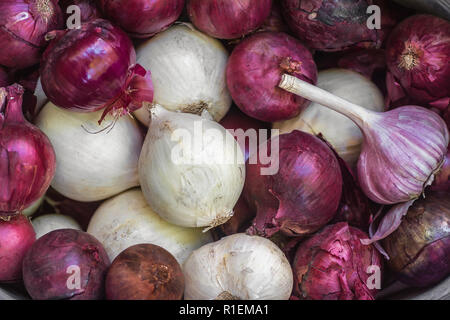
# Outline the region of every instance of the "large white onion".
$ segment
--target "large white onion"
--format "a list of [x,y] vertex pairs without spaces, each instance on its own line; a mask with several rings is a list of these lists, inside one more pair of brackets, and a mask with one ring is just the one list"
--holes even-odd
[[36,239],[37,239],[50,232],[55,230],[64,229],[71,229],[82,230],[79,224],[71,217],[59,214],[47,214],[38,217],[32,220],[32,224],[34,229],[36,233]]
[[90,113],[78,113],[62,109],[49,102],[40,113],[35,124],[48,136],[55,150],[57,163],[55,176],[51,186],[63,195],[74,200],[87,202],[102,200],[139,185],[138,178],[138,161],[144,138],[136,120],[128,116],[120,117],[113,127],[100,131],[110,124],[113,120],[109,115],[100,127],[97,123],[101,116],[102,111]]
[[[139,173],[142,190],[147,201],[155,212],[168,221],[174,224],[187,227],[214,227],[224,223],[233,215],[233,209],[242,191],[245,177],[245,160],[241,149],[233,136],[226,129],[216,122],[196,115],[169,111],[159,106],[155,106],[152,110],[152,118],[139,161]],[[178,136],[186,133],[187,137]]]
[[283,252],[270,240],[257,236],[250,236],[242,233],[232,235],[224,238],[219,241],[206,245],[194,251],[186,261],[183,268],[185,277],[185,300],[235,299],[244,300],[288,300],[293,288],[293,275],[291,267]]
[[[137,62],[147,69],[151,70],[154,89],[154,103],[160,104],[168,110],[179,111],[201,114],[202,110],[206,109],[216,121],[220,121],[228,111],[231,105],[232,101],[226,85],[225,72],[228,59],[228,54],[221,42],[198,31],[190,24],[184,23],[172,27],[147,41],[137,48]],[[142,108],[135,112],[136,117],[144,124],[149,124],[149,114],[147,108]]]
[[[280,130],[280,134],[292,132],[294,130],[299,130],[316,135],[320,133],[334,148],[339,155],[352,167],[356,164],[360,153],[363,140],[363,136],[361,130],[348,118],[336,112],[317,103],[311,103],[300,115],[295,118],[285,121],[274,123],[272,128]],[[319,72],[317,86],[349,101],[375,111],[384,111],[384,99],[382,94],[375,84],[365,77],[356,72],[344,69],[330,69]]]
[[94,236],[102,243],[112,262],[116,256],[124,250],[136,244],[148,243],[158,245],[169,251],[181,265],[192,251],[213,240],[210,232],[203,233],[201,229],[178,227],[167,222],[157,215],[148,205],[140,189],[134,189],[123,193],[115,197],[104,202],[97,210],[92,218],[88,227],[88,232]]

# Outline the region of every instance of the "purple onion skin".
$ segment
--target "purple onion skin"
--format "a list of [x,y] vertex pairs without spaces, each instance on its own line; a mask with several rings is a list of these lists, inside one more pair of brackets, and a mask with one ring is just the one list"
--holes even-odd
[[39,63],[41,55],[47,44],[44,38],[46,33],[53,30],[61,28],[63,24],[63,16],[57,0],[13,0],[11,1],[0,1],[0,44],[2,44],[2,50],[0,50],[0,65],[12,68],[17,68],[22,69],[33,65]]
[[59,107],[79,112],[92,112],[105,108],[105,113],[116,110],[133,111],[141,107],[142,97],[150,103],[153,99],[153,88],[150,77],[150,73],[145,71],[140,65],[136,65],[136,54],[131,41],[123,31],[106,20],[99,19],[83,24],[80,29],[70,30],[60,33],[44,54],[40,71],[43,89],[50,101]]
[[[23,263],[23,277],[26,289],[32,298],[36,300],[95,300],[104,298],[104,286],[107,269],[110,263],[108,256],[101,243],[92,236],[84,232],[72,229],[61,229],[49,233],[38,239],[27,253]],[[74,277],[78,274],[71,271],[70,266],[79,266],[79,272],[81,289],[72,288],[70,276]]]
[[183,10],[185,4],[185,0],[100,0],[99,5],[105,15],[112,21],[118,25],[131,36],[137,38],[145,38],[150,37],[166,29],[176,21],[180,16]]
[[0,88],[0,203],[0,218],[18,213],[44,195],[54,176],[56,165],[55,154],[52,145],[44,133],[24,119],[22,111],[22,100],[24,89],[16,84],[6,88]]
[[0,282],[12,282],[22,279],[22,263],[25,255],[36,239],[36,235],[32,225],[28,219],[28,218],[23,215],[17,215],[7,220],[8,221],[0,219]]
[[431,15],[415,15],[401,22],[394,30],[388,39],[386,51],[388,68],[393,78],[388,84],[390,99],[394,103],[402,98],[410,104],[415,104],[427,107],[435,107],[439,109],[446,109],[450,104],[450,22]]
[[[357,46],[362,47],[379,47],[383,41],[387,32],[384,30],[393,24],[388,10],[382,10],[382,30],[372,30],[367,27],[367,22],[370,16],[366,12],[368,7],[375,2],[371,0],[282,0],[284,16],[294,35],[304,42],[309,47],[317,50],[326,51],[339,51]],[[384,1],[376,1],[375,4],[384,6]]]
[[366,246],[361,243],[361,239],[367,238],[366,234],[358,229],[349,226],[344,221],[324,228],[307,240],[301,243],[297,250],[293,263],[294,279],[294,297],[307,300],[374,300],[377,290],[367,288],[368,279],[372,274],[367,272],[369,266],[378,266],[381,271],[382,265],[381,256],[372,245]]
[[261,169],[269,165],[263,165],[259,158],[257,164],[247,163],[246,181],[244,188],[244,195],[248,204],[257,214],[252,226],[247,232],[269,238],[279,231],[288,236],[301,236],[311,234],[321,228],[334,217],[340,201],[342,190],[342,177],[339,164],[334,154],[323,141],[309,134],[299,131],[292,132],[275,137],[261,145],[259,149],[265,156],[276,138],[279,142],[279,152],[272,153],[271,158],[279,157],[279,171],[272,175],[261,175]]
[[221,39],[234,39],[239,38],[256,30],[261,26],[269,16],[271,11],[272,0],[260,0],[256,1],[252,0],[188,0],[187,5],[188,14],[193,24],[201,31],[213,37]]
[[429,192],[425,199],[421,199],[415,202],[403,219],[399,228],[382,242],[383,246],[390,258],[388,262],[389,267],[395,272],[399,280],[411,286],[422,287],[431,285],[437,283],[442,280],[450,274],[450,232],[448,227],[450,224],[450,200],[448,192]]
[[262,121],[273,122],[292,118],[296,116],[309,104],[307,100],[279,88],[278,85],[284,73],[288,73],[302,80],[315,84],[317,80],[317,69],[311,54],[306,47],[294,38],[284,33],[261,32],[244,39],[232,52],[227,67],[227,84],[233,100],[242,111],[249,116]]
[[79,7],[81,12],[81,23],[88,22],[102,17],[101,13],[97,5],[96,0],[60,0],[59,3],[65,16],[66,21],[71,16],[67,12],[67,8],[72,5],[75,5]]

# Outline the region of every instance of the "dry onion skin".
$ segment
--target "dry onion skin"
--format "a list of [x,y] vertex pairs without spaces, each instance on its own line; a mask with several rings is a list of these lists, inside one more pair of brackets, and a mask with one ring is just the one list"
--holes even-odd
[[185,295],[185,300],[286,300],[290,297],[293,286],[293,275],[291,267],[284,253],[271,241],[265,238],[238,233],[224,238],[216,242],[206,245],[192,253],[184,265],[184,270],[186,286]]
[[138,160],[144,138],[136,120],[128,116],[119,118],[112,126],[112,117],[108,116],[100,127],[97,122],[103,111],[88,113],[79,113],[62,109],[49,102],[40,113],[36,121],[37,126],[48,136],[55,150],[57,161],[56,173],[51,186],[61,194],[73,200],[88,202],[102,200],[139,185],[138,176]]
[[[172,27],[141,44],[137,49],[137,60],[146,70],[151,70],[154,89],[154,96],[153,103],[161,105],[169,110],[201,114],[203,110],[207,110],[216,121],[220,121],[230,109],[232,101],[226,85],[225,72],[228,59],[228,53],[220,41],[198,31],[190,24],[184,23]],[[150,117],[147,108],[141,108],[134,113],[141,122],[148,125]]]
[[103,245],[112,261],[124,250],[134,245],[145,243],[150,243],[162,247],[171,253],[177,260],[180,264],[184,262],[193,250],[197,249],[203,245],[213,241],[212,236],[210,232],[203,233],[201,229],[180,227],[169,223],[164,220],[152,210],[146,202],[141,190],[139,189],[134,189],[125,192],[113,198],[106,201],[97,209],[88,226],[88,232],[97,238]]

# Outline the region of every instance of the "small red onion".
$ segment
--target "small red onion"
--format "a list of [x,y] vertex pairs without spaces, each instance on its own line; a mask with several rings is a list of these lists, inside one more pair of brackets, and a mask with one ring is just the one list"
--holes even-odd
[[181,267],[173,255],[161,247],[151,244],[139,244],[126,249],[115,258],[108,272],[106,280],[106,297],[110,300],[181,300],[183,296],[185,286],[183,273]]
[[22,279],[22,262],[26,253],[35,241],[36,239],[36,235],[32,225],[28,219],[28,218],[23,215],[17,215],[5,221],[0,219],[0,282],[8,282]]
[[[351,1],[345,0],[284,0],[282,2],[284,15],[288,24],[296,36],[311,48],[323,51],[338,51],[357,46],[360,47],[380,47],[389,30],[395,23],[394,19],[389,9],[383,0],[355,0]],[[367,25],[370,15],[367,11],[367,7],[374,4],[378,5],[382,7],[381,18],[381,30],[373,29],[369,29]]]
[[72,229],[61,229],[50,232],[38,239],[27,253],[23,262],[23,277],[26,289],[32,298],[36,300],[92,300],[104,298],[104,285],[107,269],[110,263],[106,252],[100,242],[90,235],[84,232]]
[[269,16],[271,11],[272,0],[260,0],[256,1],[252,0],[188,0],[187,7],[188,13],[191,21],[199,30],[213,37],[221,39],[233,39],[241,37],[259,28]]
[[16,84],[6,88],[0,88],[0,203],[0,217],[14,214],[26,208],[44,195],[54,176],[56,164],[54,150],[48,138],[37,128],[25,120],[22,113],[22,98],[24,91],[22,87]]
[[45,52],[41,69],[41,80],[44,91],[51,102],[60,107],[80,112],[92,112],[105,108],[101,121],[109,112],[122,114],[139,109],[146,102],[151,102],[153,98],[153,86],[151,80],[151,74],[136,63],[136,53],[128,36],[121,30],[105,20],[99,19],[83,24],[80,29],[67,30],[56,35],[57,37]]
[[97,6],[96,0],[60,0],[59,2],[66,20],[73,14],[67,12],[68,7],[74,5],[78,6],[80,10],[81,16],[80,22],[83,23],[91,21],[101,17],[101,13]]
[[374,300],[377,289],[371,287],[377,283],[368,278],[375,274],[377,267],[381,272],[382,262],[381,257],[373,246],[362,245],[360,240],[367,237],[365,233],[343,222],[328,226],[307,240],[301,243],[298,249],[293,263],[294,277],[294,296],[300,299],[317,300]]
[[262,121],[273,122],[292,118],[298,115],[308,103],[306,100],[284,91],[277,87],[282,75],[287,73],[311,83],[317,83],[317,69],[311,54],[301,43],[294,38],[283,33],[261,32],[253,35],[244,40],[234,49],[227,66],[227,84],[234,101],[243,112],[252,117]]
[[44,38],[46,33],[53,30],[61,28],[63,24],[63,16],[57,0],[11,0],[9,1],[0,1],[0,44],[2,48],[0,51],[0,65],[13,68],[25,68],[38,63],[40,59],[42,52],[47,44]]
[[387,62],[390,73],[387,80],[390,100],[393,104],[407,103],[420,105],[426,107],[433,107],[443,110],[450,105],[450,22],[446,20],[430,15],[415,15],[405,20],[394,29],[387,43]]
[[[290,133],[274,137],[259,147],[259,154],[270,155],[272,168],[278,160],[279,170],[274,174],[266,174],[260,169],[270,167],[266,164],[262,164],[260,156],[257,164],[252,164],[252,156],[247,165],[247,172],[244,192],[248,205],[258,213],[248,233],[270,237],[279,231],[289,236],[299,236],[313,233],[330,221],[335,214],[341,197],[342,187],[342,178],[338,161],[330,148],[321,140],[307,133],[296,130]],[[279,152],[276,148],[277,143],[279,147]]]
[[131,36],[137,38],[148,38],[166,29],[176,21],[180,16],[183,10],[185,4],[185,0],[100,0],[99,5],[105,15],[112,21],[118,25]]

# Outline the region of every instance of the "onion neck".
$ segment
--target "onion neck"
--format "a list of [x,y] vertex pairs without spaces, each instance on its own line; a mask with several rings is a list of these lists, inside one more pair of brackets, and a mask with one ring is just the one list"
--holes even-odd
[[229,292],[227,291],[223,291],[222,293],[217,296],[214,300],[243,300],[233,295]]
[[39,15],[43,20],[47,22],[53,15],[54,14],[54,10],[52,4],[50,0],[36,0],[36,10]]
[[408,71],[410,71],[416,67],[419,63],[420,58],[422,54],[422,51],[411,44],[408,44],[400,57],[400,60],[399,67]]
[[376,112],[371,111],[337,96],[309,83],[287,74],[284,74],[279,85],[280,88],[309,100],[318,103],[331,109],[348,117],[362,129],[365,123],[371,115],[375,114]]

